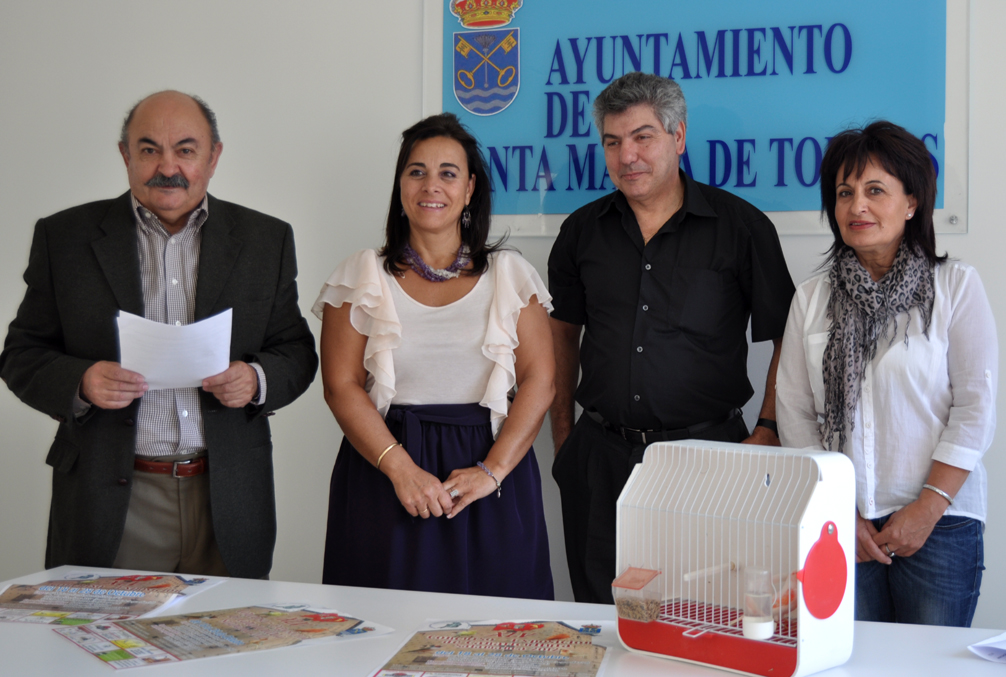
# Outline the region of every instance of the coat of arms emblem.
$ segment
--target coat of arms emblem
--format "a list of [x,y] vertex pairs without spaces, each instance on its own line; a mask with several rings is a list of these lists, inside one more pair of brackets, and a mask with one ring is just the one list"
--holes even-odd
[[520,83],[519,28],[496,28],[510,23],[514,14],[522,4],[522,0],[450,0],[450,10],[469,31],[453,33],[454,50],[453,90],[460,105],[475,115],[486,116],[499,113],[510,105],[517,95]]

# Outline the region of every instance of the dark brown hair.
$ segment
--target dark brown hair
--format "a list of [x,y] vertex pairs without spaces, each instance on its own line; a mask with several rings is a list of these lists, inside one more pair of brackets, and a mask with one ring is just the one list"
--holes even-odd
[[822,213],[826,214],[835,239],[828,253],[825,265],[833,261],[841,251],[847,247],[842,238],[835,214],[837,198],[836,183],[841,177],[861,175],[868,162],[874,162],[902,182],[906,194],[916,197],[917,205],[912,218],[906,221],[904,237],[907,244],[933,264],[945,261],[948,255],[937,256],[933,218],[936,193],[936,172],[929,153],[923,142],[899,125],[883,120],[878,120],[863,128],[845,130],[830,140],[821,163],[820,180],[822,203]]
[[487,243],[492,213],[492,189],[486,163],[477,140],[453,113],[443,113],[425,118],[403,132],[401,148],[396,165],[392,192],[386,226],[385,243],[379,254],[385,257],[384,267],[391,275],[404,270],[403,253],[409,242],[410,228],[408,218],[404,214],[401,196],[401,177],[413,149],[418,142],[432,138],[445,137],[457,141],[464,149],[468,166],[469,175],[475,177],[474,191],[468,206],[471,216],[471,226],[460,229],[462,243],[468,246],[473,266],[465,273],[476,275],[484,273],[488,266],[488,256],[502,247],[505,238],[493,243]]

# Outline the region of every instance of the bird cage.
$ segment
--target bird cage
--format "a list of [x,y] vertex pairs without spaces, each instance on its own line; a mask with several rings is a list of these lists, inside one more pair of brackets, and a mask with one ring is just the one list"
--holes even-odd
[[620,640],[630,650],[713,666],[745,674],[778,676],[807,675],[844,663],[852,653],[854,615],[853,582],[855,546],[855,480],[851,461],[842,454],[689,440],[681,442],[652,444],[633,471],[617,502],[617,571],[620,575],[613,584]]

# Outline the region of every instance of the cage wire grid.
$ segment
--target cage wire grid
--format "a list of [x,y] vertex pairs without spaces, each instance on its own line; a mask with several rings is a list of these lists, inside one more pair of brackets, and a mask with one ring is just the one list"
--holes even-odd
[[663,588],[659,621],[684,626],[691,637],[711,631],[740,637],[744,605],[744,570],[749,567],[770,570],[775,594],[774,607],[775,633],[771,641],[795,647],[798,628],[795,573],[798,569],[800,520],[819,478],[816,464],[806,456],[720,448],[660,445],[647,451],[642,474],[622,500],[619,517],[620,569],[630,566],[661,570]]

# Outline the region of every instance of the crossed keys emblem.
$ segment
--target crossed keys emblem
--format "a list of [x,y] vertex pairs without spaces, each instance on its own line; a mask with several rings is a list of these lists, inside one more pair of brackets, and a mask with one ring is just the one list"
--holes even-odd
[[[497,71],[497,84],[501,87],[508,86],[515,76],[516,70],[514,66],[507,66],[501,70],[490,58],[501,48],[508,54],[517,44],[512,31],[486,56],[463,38],[459,37],[456,49],[465,59],[472,52],[481,59],[480,63],[468,71],[459,69],[457,74],[458,80],[463,87],[470,90],[476,86],[474,76],[478,69],[485,65],[485,86],[488,86],[489,65]],[[475,41],[482,46],[483,50],[488,50],[497,38],[489,33],[476,36]]]

